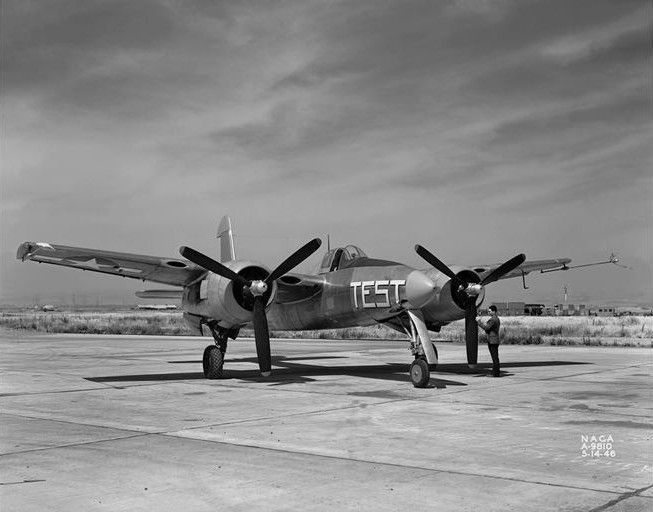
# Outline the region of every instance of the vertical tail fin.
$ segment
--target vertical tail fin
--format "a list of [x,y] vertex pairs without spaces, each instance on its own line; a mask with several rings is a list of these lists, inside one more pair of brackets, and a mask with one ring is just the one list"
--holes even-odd
[[217,237],[220,241],[220,261],[225,262],[235,260],[235,253],[233,239],[233,234],[230,217],[226,214],[220,221],[217,232]]

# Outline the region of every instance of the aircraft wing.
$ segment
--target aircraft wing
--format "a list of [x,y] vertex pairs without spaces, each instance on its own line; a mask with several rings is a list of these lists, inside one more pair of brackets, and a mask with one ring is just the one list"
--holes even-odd
[[[556,269],[561,269],[565,267],[571,262],[571,258],[559,258],[555,259],[550,259],[526,261],[513,270],[503,275],[499,279],[505,279],[517,277],[520,277],[534,271],[542,271]],[[500,266],[500,264],[492,264],[492,265],[473,267],[476,270],[483,269],[483,271],[479,273],[481,279]]]
[[205,269],[185,260],[150,256],[127,253],[67,246],[42,242],[24,242],[18,247],[17,258],[23,261],[28,260],[114,275],[176,286],[185,286],[200,278],[207,273]]

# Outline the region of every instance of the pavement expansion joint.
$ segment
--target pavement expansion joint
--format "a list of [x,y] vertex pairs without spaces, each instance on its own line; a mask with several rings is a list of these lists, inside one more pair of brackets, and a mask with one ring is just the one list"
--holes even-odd
[[72,448],[93,445],[115,441],[147,436],[152,434],[145,432],[140,432],[140,433],[97,440],[62,444],[54,446],[50,446],[16,451],[12,452],[1,453],[0,457],[19,455],[28,453],[41,452],[66,448]]
[[638,364],[635,365],[618,366],[614,368],[604,368],[597,370],[572,374],[561,376],[546,377],[538,380],[544,381],[566,379],[580,376],[613,372],[625,370],[631,368],[637,368],[642,365]]
[[34,392],[22,392],[4,393],[0,393],[0,399],[7,397],[30,396],[36,396],[58,394],[62,394],[82,392],[93,391],[107,389],[104,385],[92,388],[73,389],[65,390],[46,391]]
[[641,493],[650,489],[653,488],[653,484],[631,491],[622,494],[616,498],[598,507],[595,507],[587,512],[602,512],[607,510],[611,508],[622,501],[634,497],[649,498],[647,499],[653,500],[653,497],[645,496],[640,496]]
[[[353,409],[367,408],[375,406],[413,400],[412,398],[401,398],[398,399],[372,403],[349,405],[311,411],[306,411],[295,413],[278,415],[250,418],[242,420],[224,422],[220,423],[205,424],[194,427],[189,427],[182,429],[186,431],[202,429],[212,427],[219,427],[245,424],[268,420],[276,420],[288,418],[303,417]],[[168,435],[172,435],[179,430],[160,432],[160,434]]]
[[[594,409],[590,411],[595,414],[599,414],[606,415],[642,419],[646,417],[639,414],[631,414],[610,410]],[[532,406],[526,405],[518,405],[510,403],[501,403],[500,406],[503,409],[523,409],[532,410]],[[456,403],[461,404],[477,406],[487,406],[489,402],[484,402],[462,401],[457,400]],[[590,412],[585,410],[584,412]]]
[[[472,472],[468,472],[445,469],[439,469],[407,464],[401,464],[379,461],[309,452],[305,451],[254,445],[243,443],[238,443],[219,440],[201,439],[190,438],[196,441],[223,445],[240,447],[258,450],[292,454],[326,459],[360,463],[381,466],[415,470],[419,470],[431,473],[440,473],[470,477],[476,477],[530,484],[561,488],[596,492],[614,495],[620,493],[616,491],[579,486],[561,484],[536,480],[523,479],[511,477]],[[162,435],[173,437],[183,437],[172,433],[166,433]],[[639,492],[645,491],[648,487],[639,490]]]
[[46,480],[42,479],[30,479],[32,480],[28,480],[9,482],[0,482],[0,486],[15,485],[23,484],[36,483],[46,482]]
[[142,431],[120,427],[116,427],[92,423],[88,423],[77,421],[67,420],[43,416],[39,416],[2,411],[0,411],[0,416],[10,416],[18,418],[23,418],[31,420],[39,420],[65,424],[96,428],[101,429],[108,429],[114,431],[143,434],[148,433]]

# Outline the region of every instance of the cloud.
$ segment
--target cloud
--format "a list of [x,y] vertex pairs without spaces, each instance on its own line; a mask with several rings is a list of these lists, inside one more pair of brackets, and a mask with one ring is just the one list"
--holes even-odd
[[[30,233],[125,250],[168,252],[182,241],[210,244],[216,218],[231,212],[243,236],[293,237],[322,230],[367,245],[372,253],[402,259],[416,239],[446,239],[452,259],[476,254],[480,244],[486,254],[504,257],[507,225],[510,242],[543,252],[572,245],[590,249],[618,226],[609,209],[586,199],[587,194],[624,207],[633,218],[643,209],[648,158],[646,91],[650,90],[646,66],[649,50],[647,20],[638,3],[583,0],[576,2],[303,2],[223,3],[206,1],[12,2],[3,4],[2,29],[3,130],[2,173],[3,243],[12,246]],[[604,230],[581,236],[573,224],[557,229],[546,227],[550,217],[586,220],[593,215]],[[261,259],[283,257],[287,248],[253,243],[243,249]],[[478,220],[492,214],[497,226],[478,228]],[[636,241],[625,239],[623,245],[641,253]]]
[[501,20],[508,10],[508,2],[497,0],[455,0],[448,5],[448,11],[454,15],[477,15],[491,21],[497,21]]
[[152,49],[169,41],[174,33],[175,23],[174,12],[159,2],[145,0],[141,2],[120,1],[116,2],[87,2],[63,1],[56,4],[24,2],[14,2],[3,5],[3,75],[4,85],[9,93],[41,88],[45,84],[52,86],[65,81],[76,73],[83,73],[85,68],[97,66],[98,62],[110,58],[120,52]]
[[583,32],[562,36],[544,44],[540,50],[542,57],[567,64],[585,59],[608,48],[615,47],[619,50],[619,55],[626,56],[640,55],[648,48],[649,17],[650,9],[646,7],[628,14],[610,23],[602,24],[598,27],[593,27]]

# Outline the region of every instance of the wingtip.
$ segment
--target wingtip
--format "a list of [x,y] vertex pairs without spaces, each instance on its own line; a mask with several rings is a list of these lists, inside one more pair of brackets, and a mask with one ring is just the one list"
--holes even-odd
[[30,253],[31,249],[31,243],[29,242],[25,242],[21,243],[17,250],[16,259],[23,261],[27,258]]

